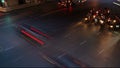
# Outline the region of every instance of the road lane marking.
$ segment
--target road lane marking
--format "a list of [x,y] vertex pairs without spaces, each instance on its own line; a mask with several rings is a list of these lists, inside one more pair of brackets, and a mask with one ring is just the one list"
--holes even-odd
[[42,53],[41,54],[43,59],[44,59],[48,62],[61,68],[62,66],[57,62],[53,59],[46,55]]
[[80,45],[82,45],[88,42],[86,40],[80,43]]
[[55,13],[63,10],[65,9],[60,9],[58,10],[52,11],[48,13],[41,15],[41,17],[42,17]]
[[112,3],[118,6],[120,6],[120,4],[115,2]]
[[97,55],[103,54],[102,53],[106,50],[104,49],[103,49],[100,51],[99,52]]
[[5,49],[5,51],[11,50],[12,49],[16,47],[14,46],[15,47],[10,47]]
[[66,38],[72,34],[68,34],[63,37]]
[[43,58],[52,64],[56,64],[55,63],[54,61],[51,61],[53,60],[48,57],[44,55],[43,54]]
[[64,57],[63,56],[67,53],[64,53],[60,55],[59,54],[58,58]]

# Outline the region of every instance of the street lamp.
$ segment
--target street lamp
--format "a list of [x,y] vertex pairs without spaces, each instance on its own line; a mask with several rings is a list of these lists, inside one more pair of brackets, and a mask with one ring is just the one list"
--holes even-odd
[[113,23],[116,23],[116,20],[113,20]]
[[105,22],[102,20],[100,20],[100,23],[103,24]]
[[4,0],[0,1],[3,3],[6,1]]
[[110,28],[113,28],[113,25],[110,25]]
[[87,19],[89,18],[85,18],[85,21],[89,20]]
[[119,25],[116,25],[116,28],[119,28]]

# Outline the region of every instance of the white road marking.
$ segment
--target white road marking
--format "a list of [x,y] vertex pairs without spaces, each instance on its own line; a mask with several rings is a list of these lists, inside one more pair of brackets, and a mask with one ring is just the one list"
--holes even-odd
[[60,9],[60,10],[51,11],[51,12],[41,15],[41,17],[42,17],[52,14],[56,12],[58,12],[64,9]]
[[43,54],[43,58],[49,62],[53,64],[55,64],[55,62],[53,61],[48,57],[44,55]]
[[69,34],[68,34],[63,37],[66,38],[71,35]]
[[80,43],[80,45],[82,45],[88,42],[86,40]]
[[8,47],[10,48],[6,48],[5,51],[11,50],[12,49],[16,47]]
[[112,3],[118,6],[120,6],[120,4],[115,2]]
[[103,54],[102,53],[106,50],[104,49],[103,49],[100,51],[99,52],[97,55]]

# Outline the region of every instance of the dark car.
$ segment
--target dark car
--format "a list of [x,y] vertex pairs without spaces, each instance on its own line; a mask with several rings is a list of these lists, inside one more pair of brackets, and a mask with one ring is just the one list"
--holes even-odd
[[[43,36],[41,36],[30,29],[32,27],[29,25],[23,24],[19,24],[17,28],[20,33],[28,38],[33,40],[34,41],[35,41],[41,45],[44,45],[46,43],[43,41],[44,39],[42,37]],[[41,37],[43,39],[41,41]]]
[[86,65],[82,63],[77,59],[68,54],[63,54],[59,56],[56,58],[56,60],[57,62],[64,67],[67,68],[73,67],[86,68]]

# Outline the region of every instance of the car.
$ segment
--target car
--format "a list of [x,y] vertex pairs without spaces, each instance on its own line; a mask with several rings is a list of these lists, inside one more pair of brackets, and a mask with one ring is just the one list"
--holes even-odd
[[115,24],[113,27],[114,31],[119,31],[120,29],[120,24]]
[[56,58],[56,61],[61,65],[63,66],[61,67],[69,68],[73,67],[86,68],[87,66],[77,59],[68,54],[65,53],[61,55]]
[[66,3],[64,2],[58,2],[58,6],[61,7],[66,7]]
[[46,43],[44,41],[39,38],[43,38],[41,36],[34,32],[29,28],[32,26],[24,24],[19,24],[17,28],[20,33],[21,34],[33,40],[34,41],[35,41],[41,45],[44,45]]

